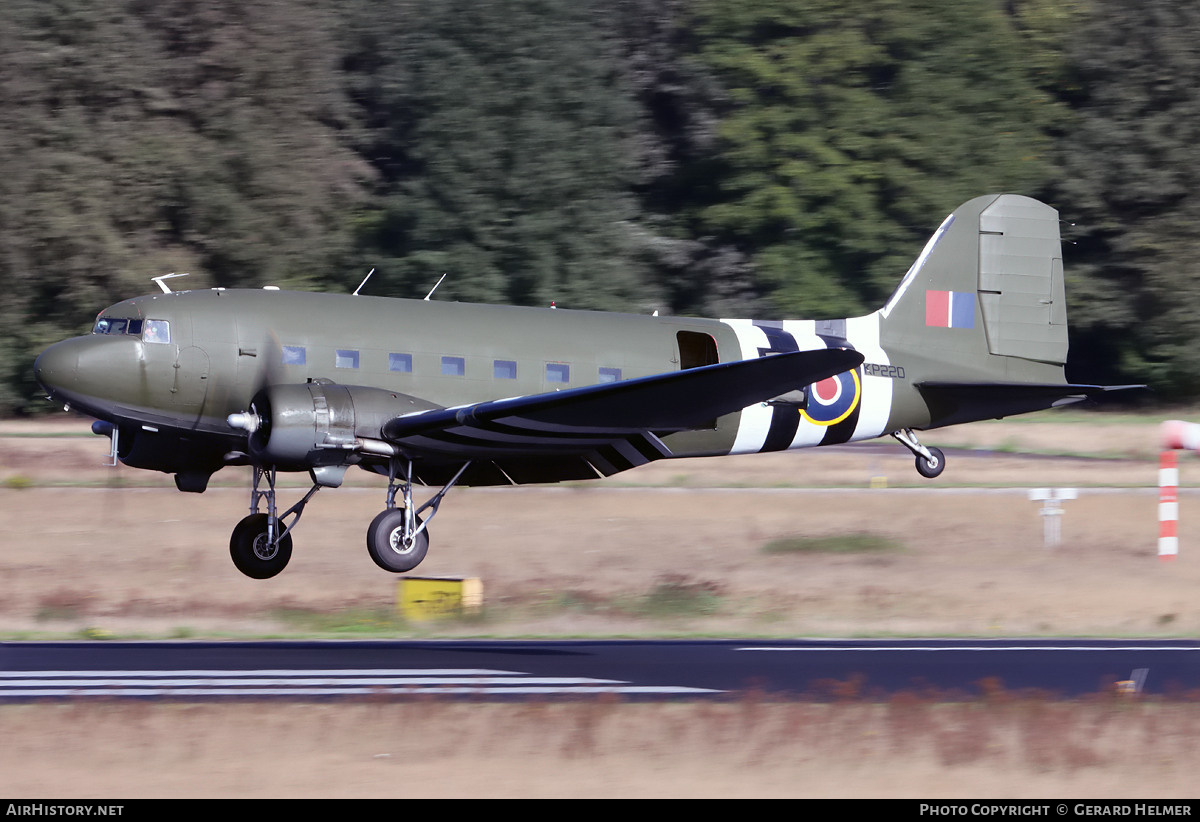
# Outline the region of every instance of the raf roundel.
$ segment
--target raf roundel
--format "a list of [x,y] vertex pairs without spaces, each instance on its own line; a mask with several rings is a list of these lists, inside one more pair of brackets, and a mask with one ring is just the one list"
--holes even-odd
[[861,382],[857,369],[827,378],[810,386],[807,406],[799,412],[806,421],[819,426],[831,426],[843,421],[854,411],[861,399]]

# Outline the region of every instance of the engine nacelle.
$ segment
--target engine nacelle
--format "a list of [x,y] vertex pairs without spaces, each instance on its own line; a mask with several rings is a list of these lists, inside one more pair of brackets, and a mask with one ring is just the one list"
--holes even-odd
[[249,439],[250,454],[256,461],[274,465],[284,470],[297,470],[358,463],[360,459],[364,440],[378,441],[382,424],[395,416],[439,407],[408,395],[376,388],[335,384],[325,380],[318,380],[303,384],[272,385],[254,397],[247,419],[254,420]]
[[[209,477],[223,467],[225,448],[172,433],[166,433],[147,428],[127,427],[117,431],[117,456],[121,463],[131,467],[176,474],[176,485],[183,491],[203,492],[207,486]],[[115,432],[112,423],[96,422],[92,427],[94,433],[110,436]]]

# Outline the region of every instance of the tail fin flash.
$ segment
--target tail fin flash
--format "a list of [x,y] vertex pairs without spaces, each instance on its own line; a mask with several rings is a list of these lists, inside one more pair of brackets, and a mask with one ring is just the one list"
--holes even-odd
[[[999,371],[1012,378],[1019,378],[1022,366],[992,358],[1015,358],[1032,364],[1061,366],[1066,362],[1068,343],[1058,211],[1031,198],[1010,194],[980,196],[964,204],[942,223],[881,312],[883,343],[933,353],[944,350],[968,372],[995,377]],[[1043,369],[1033,366],[1040,380],[1048,378]]]

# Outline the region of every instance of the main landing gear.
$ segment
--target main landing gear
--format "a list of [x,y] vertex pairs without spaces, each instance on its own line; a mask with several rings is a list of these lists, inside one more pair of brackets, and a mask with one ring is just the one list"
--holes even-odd
[[[435,515],[445,494],[454,487],[471,463],[464,463],[445,486],[429,500],[416,509],[412,495],[412,460],[394,458],[389,461],[389,479],[385,510],[376,516],[368,528],[366,536],[367,549],[374,562],[383,569],[395,573],[402,573],[413,569],[423,560],[428,549],[429,538],[428,523]],[[430,509],[426,520],[422,520],[419,514]],[[397,508],[396,499],[398,491],[403,503]],[[403,468],[403,476],[398,476]]]
[[[412,492],[413,465],[409,459],[391,456],[388,467],[388,487],[385,510],[375,517],[367,530],[366,541],[369,554],[377,566],[394,573],[410,571],[425,558],[429,542],[428,523],[435,515],[444,497],[458,482],[471,463],[464,463],[445,486],[423,505],[415,507]],[[281,514],[276,513],[276,469],[272,466],[254,466],[250,513],[237,524],[230,539],[230,553],[235,566],[245,575],[255,579],[267,579],[280,573],[287,565],[292,553],[291,533],[308,502],[323,485],[315,484],[301,500]],[[265,499],[267,513],[261,513],[258,508]],[[424,519],[419,515],[429,510]],[[398,493],[402,501],[397,505]]]
[[[277,514],[275,499],[276,468],[257,466],[253,467],[250,513],[236,525],[230,538],[230,553],[235,566],[245,575],[255,579],[265,579],[275,576],[285,568],[291,558],[292,548],[291,530],[295,527],[307,503],[322,486],[314,485],[304,497],[281,515]],[[267,514],[259,513],[259,504],[265,497],[267,506]],[[260,490],[265,479],[267,490]]]
[[942,451],[935,447],[927,447],[921,444],[911,429],[905,428],[891,434],[895,438],[915,455],[916,469],[921,475],[927,478],[935,478],[941,474],[945,466],[945,457]]

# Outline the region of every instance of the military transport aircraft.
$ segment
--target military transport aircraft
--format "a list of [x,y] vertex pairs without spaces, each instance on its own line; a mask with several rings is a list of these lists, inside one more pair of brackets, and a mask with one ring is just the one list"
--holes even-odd
[[[944,454],[921,444],[913,431],[1021,413],[1077,401],[1112,388],[1066,383],[1067,327],[1058,213],[1035,199],[1007,194],[978,197],[961,206],[939,226],[884,307],[866,316],[835,320],[713,320],[281,291],[220,289],[173,292],[157,277],[162,293],[125,300],[100,312],[91,334],[54,344],[37,358],[34,374],[51,399],[97,419],[92,430],[110,436],[115,463],[172,473],[180,491],[203,492],[212,474],[228,465],[251,465],[250,513],[233,528],[229,551],[238,570],[255,579],[273,577],[290,561],[293,528],[318,489],[339,486],[348,467],[355,465],[387,477],[386,507],[367,528],[368,553],[384,570],[412,570],[427,554],[430,521],[454,486],[545,483],[607,476],[659,459],[798,449],[892,435],[915,455],[917,471],[931,479],[943,471]],[[308,471],[314,485],[298,502],[280,514],[276,505],[276,471]],[[426,503],[415,505],[413,484],[441,487]]]

